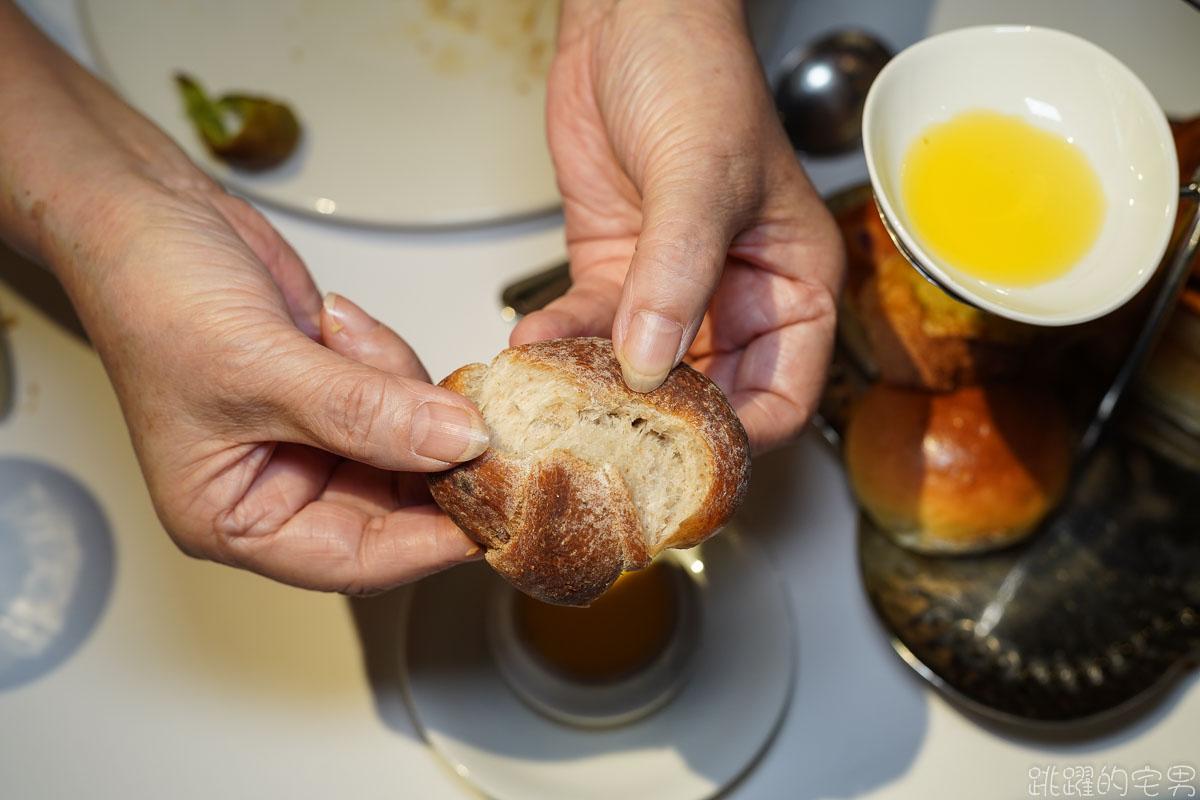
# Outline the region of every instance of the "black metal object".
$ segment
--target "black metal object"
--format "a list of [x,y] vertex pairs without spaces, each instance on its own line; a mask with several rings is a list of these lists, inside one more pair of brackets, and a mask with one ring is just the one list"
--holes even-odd
[[1068,498],[1034,538],[1014,548],[977,557],[928,557],[901,548],[864,518],[859,531],[860,568],[867,594],[902,655],[935,685],[990,716],[1027,721],[1061,723],[1089,721],[1126,709],[1168,678],[1180,674],[1200,653],[1200,475],[1190,461],[1156,446],[1136,417],[1142,409],[1124,415],[1084,469]]
[[521,279],[505,287],[501,294],[502,307],[512,309],[515,315],[524,315],[540,309],[564,294],[572,286],[568,262],[557,264]]

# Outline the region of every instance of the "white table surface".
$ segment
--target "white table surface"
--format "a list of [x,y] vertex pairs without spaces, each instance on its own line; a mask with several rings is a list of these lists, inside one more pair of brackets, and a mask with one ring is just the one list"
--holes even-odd
[[[427,749],[398,696],[394,594],[362,602],[290,589],[239,571],[187,559],[169,542],[150,507],[112,390],[93,351],[54,314],[54,293],[9,254],[0,255],[0,311],[7,320],[15,372],[16,409],[0,426],[0,457],[29,456],[68,471],[94,494],[106,513],[115,539],[115,580],[106,608],[91,634],[69,659],[35,681],[0,691],[0,798],[254,797],[469,798],[476,794]],[[1152,711],[1114,729],[1078,736],[1030,736],[978,721],[932,692],[893,654],[866,603],[856,575],[853,507],[838,466],[813,436],[758,462],[743,525],[785,574],[798,626],[799,662],[795,696],[777,738],[756,768],[728,794],[735,798],[1030,797],[1030,769],[1090,765],[1096,770],[1200,767],[1200,688],[1194,673],[1174,685]],[[322,288],[351,296],[410,340],[436,377],[468,361],[486,360],[505,345],[510,326],[498,313],[497,295],[506,281],[563,257],[561,220],[552,218],[478,231],[415,234],[341,227],[268,209],[264,212],[304,257]],[[787,46],[848,21],[881,30],[897,48],[925,33],[929,3],[798,1],[766,61],[774,64]],[[92,63],[69,0],[24,0],[33,17],[82,61]],[[862,179],[860,157],[810,164],[810,171],[823,191]],[[1165,776],[1156,791],[1170,797]]]

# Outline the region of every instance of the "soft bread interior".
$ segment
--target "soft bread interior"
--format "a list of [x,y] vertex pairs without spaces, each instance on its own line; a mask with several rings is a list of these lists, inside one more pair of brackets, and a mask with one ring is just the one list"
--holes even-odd
[[699,511],[713,479],[714,465],[709,447],[697,431],[681,420],[635,398],[614,400],[599,392],[590,392],[555,369],[501,356],[491,366],[472,373],[463,392],[475,402],[491,429],[491,447],[510,456],[535,458],[561,449],[594,466],[612,465],[625,482],[651,551],[670,539],[682,523]]

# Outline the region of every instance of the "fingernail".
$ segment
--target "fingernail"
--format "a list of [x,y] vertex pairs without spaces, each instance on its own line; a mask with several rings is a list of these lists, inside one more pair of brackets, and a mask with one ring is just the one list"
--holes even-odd
[[360,335],[368,333],[376,327],[379,323],[351,301],[334,293],[328,293],[324,299],[324,310],[331,323],[330,328],[333,333],[344,331],[351,335]]
[[482,454],[489,447],[489,432],[482,419],[459,407],[430,402],[425,402],[414,413],[412,424],[412,448],[414,453],[429,458],[452,463],[470,460]]
[[663,316],[645,311],[637,313],[630,322],[624,340],[620,359],[625,381],[630,388],[638,392],[647,392],[657,388],[661,384],[675,364],[675,359],[684,333],[681,325]]

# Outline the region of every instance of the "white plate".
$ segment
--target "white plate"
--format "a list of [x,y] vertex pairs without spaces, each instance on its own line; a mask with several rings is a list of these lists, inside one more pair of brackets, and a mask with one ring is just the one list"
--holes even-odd
[[672,701],[652,715],[618,729],[588,729],[566,726],[541,715],[519,699],[496,670],[484,634],[484,602],[498,578],[484,563],[457,568],[423,581],[413,589],[408,607],[406,652],[408,700],[415,719],[430,745],[459,775],[496,800],[614,800],[643,797],[658,800],[697,800],[715,795],[747,771],[771,741],[791,700],[797,647],[788,596],[771,563],[731,528],[690,552],[705,565],[698,578],[701,633],[692,676]]
[[106,608],[114,576],[114,542],[106,517],[92,494],[72,476],[48,464],[7,456],[0,459],[0,692],[37,680],[69,659],[90,635]]
[[[78,0],[90,43],[104,72],[126,99],[170,134],[199,163],[235,191],[296,211],[370,225],[427,227],[487,222],[550,211],[560,203],[544,134],[545,71],[552,53],[557,0],[358,0],[352,3],[310,0]],[[278,169],[257,175],[232,170],[209,156],[186,117],[172,76],[180,69],[189,72],[214,94],[240,90],[287,100],[300,118],[304,133],[299,150]]]

